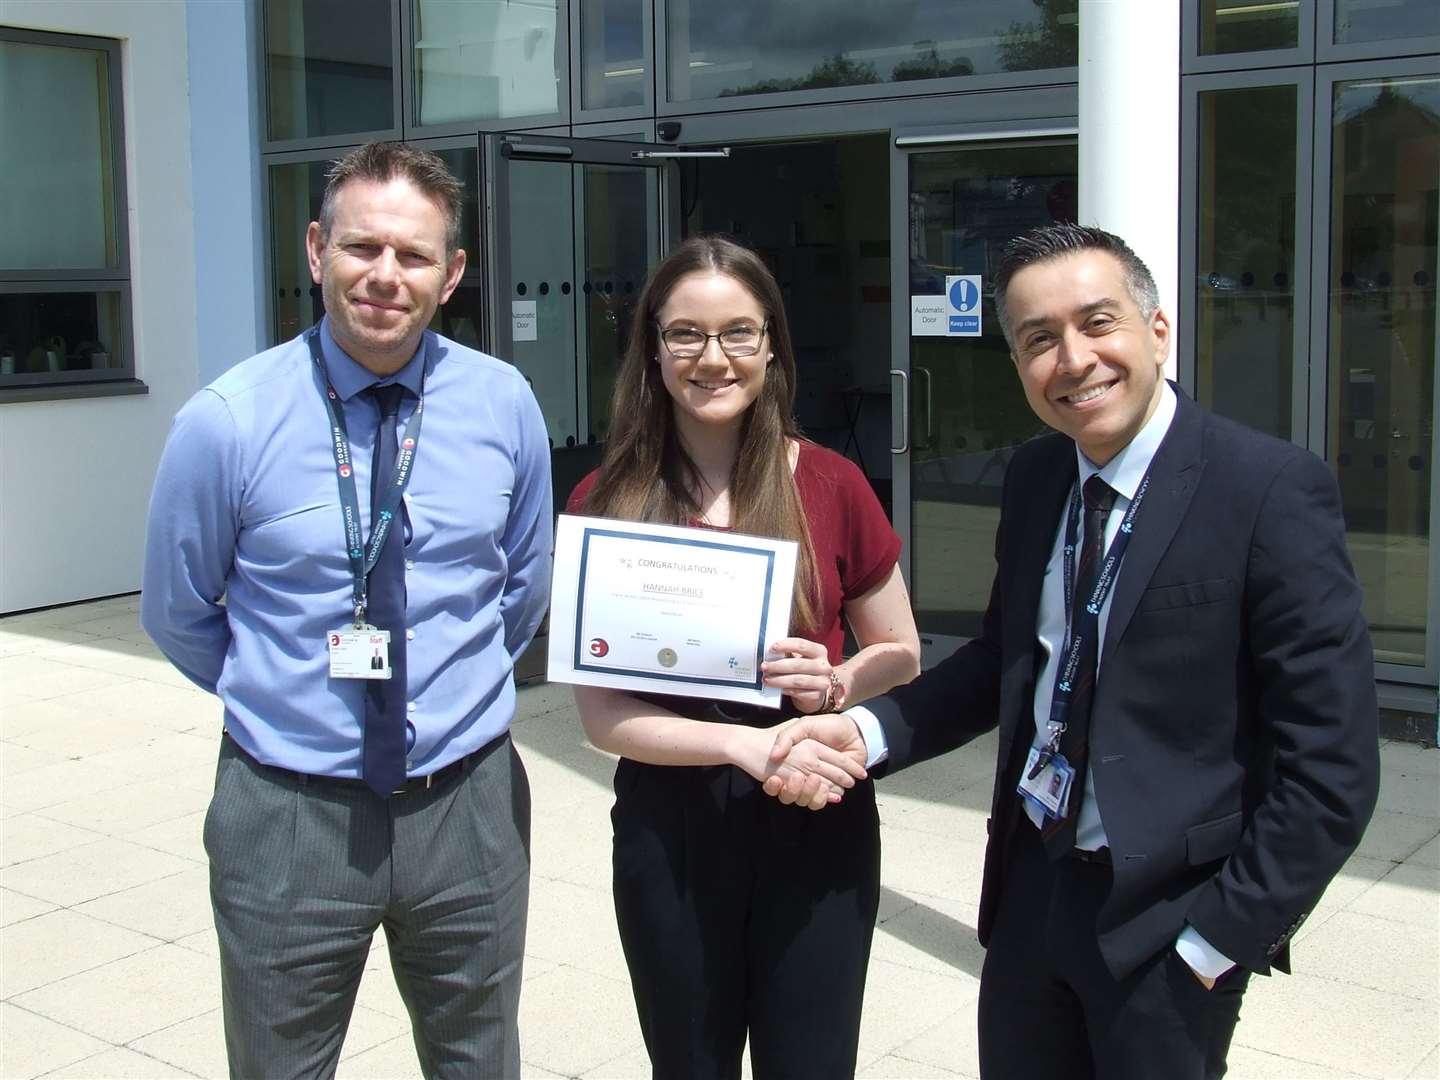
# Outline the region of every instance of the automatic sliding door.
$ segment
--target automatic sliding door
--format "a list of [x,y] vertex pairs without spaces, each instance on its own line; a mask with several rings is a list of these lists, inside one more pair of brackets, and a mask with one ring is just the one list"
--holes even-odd
[[[1016,446],[1044,429],[1028,407],[995,314],[992,276],[1005,243],[1019,233],[1046,222],[1075,220],[1077,151],[1073,140],[1016,139],[909,153],[906,171],[909,302],[899,316],[909,320],[909,453],[900,455],[896,468],[908,456],[910,588],[929,663],[979,631],[994,572],[994,541],[1003,475]],[[979,323],[926,320],[924,310],[945,304],[950,289],[960,311],[978,300]]]

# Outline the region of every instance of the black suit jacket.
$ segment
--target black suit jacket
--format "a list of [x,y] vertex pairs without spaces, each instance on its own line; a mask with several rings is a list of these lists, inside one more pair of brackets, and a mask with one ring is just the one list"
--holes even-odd
[[[1152,463],[1150,487],[1114,589],[1092,708],[1089,761],[1114,864],[1114,884],[1097,926],[1101,950],[1117,978],[1173,942],[1187,920],[1216,948],[1250,971],[1288,970],[1288,941],[1360,839],[1377,797],[1379,770],[1373,655],[1347,550],[1336,484],[1315,455],[1210,414],[1180,394],[1175,418]],[[997,569],[981,635],[912,683],[865,704],[881,719],[890,753],[876,775],[936,756],[999,725],[997,766],[978,930],[984,944],[995,919],[1020,806],[1014,790],[1032,737],[1037,621],[1043,574],[1077,469],[1074,442],[1052,433],[1021,446],[1007,471],[996,543]]]

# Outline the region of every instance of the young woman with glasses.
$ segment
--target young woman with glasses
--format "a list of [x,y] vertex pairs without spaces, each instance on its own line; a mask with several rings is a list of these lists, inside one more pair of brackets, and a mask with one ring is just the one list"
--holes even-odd
[[[863,991],[879,891],[879,832],[873,789],[857,759],[807,741],[796,748],[797,764],[823,772],[833,783],[810,814],[764,795],[760,782],[791,764],[769,762],[777,722],[799,713],[836,711],[909,680],[918,673],[919,639],[897,562],[901,544],[862,473],[847,459],[803,439],[794,421],[795,362],[779,287],[755,253],[726,239],[702,236],[683,243],[658,266],[642,291],[615,391],[610,436],[602,467],[579,483],[568,503],[571,513],[723,529],[795,540],[799,553],[790,636],[772,644],[764,680],[785,694],[785,711],[577,686],[576,701],[587,735],[598,748],[621,756],[615,779],[614,896],[619,930],[656,1079],[738,1078],[747,1035],[755,1078],[839,1078],[854,1073]],[[842,663],[843,615],[861,648]]]

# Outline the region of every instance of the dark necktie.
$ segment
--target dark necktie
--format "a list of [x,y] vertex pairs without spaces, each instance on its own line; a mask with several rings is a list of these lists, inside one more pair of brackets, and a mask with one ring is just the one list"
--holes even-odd
[[1115,491],[1097,474],[1086,481],[1083,490],[1083,539],[1077,567],[1070,617],[1071,632],[1081,634],[1083,646],[1079,657],[1065,730],[1060,743],[1061,752],[1074,771],[1065,818],[1047,822],[1043,833],[1047,854],[1052,860],[1060,858],[1074,848],[1079,812],[1083,801],[1088,757],[1088,738],[1099,642],[1099,614],[1086,611],[1104,557],[1106,520],[1116,497]]
[[[407,679],[405,624],[406,592],[404,569],[403,513],[398,510],[381,551],[368,579],[367,621],[378,629],[390,631],[390,679],[368,681],[363,739],[363,775],[367,786],[383,797],[389,797],[406,778],[406,701]],[[379,424],[371,467],[371,527],[373,531],[380,504],[393,482],[397,452],[396,419],[405,390],[400,385],[372,386],[369,391],[379,407]]]

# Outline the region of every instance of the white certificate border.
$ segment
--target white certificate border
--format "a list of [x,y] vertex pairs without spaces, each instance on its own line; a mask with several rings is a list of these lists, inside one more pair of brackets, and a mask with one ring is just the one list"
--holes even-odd
[[776,553],[768,626],[763,629],[771,641],[789,635],[793,579],[799,554],[796,541],[685,526],[632,521],[563,512],[557,518],[549,623],[546,678],[553,683],[587,685],[634,693],[675,694],[705,700],[725,701],[777,709],[784,703],[780,688],[765,684],[758,692],[747,685],[731,682],[718,685],[656,679],[650,671],[642,675],[626,675],[588,670],[580,671],[573,668],[572,641],[577,625],[576,619],[581,531],[587,527],[623,531],[647,540],[662,536],[748,546]]
[[[774,550],[760,546],[658,535],[608,527],[584,526],[580,540],[581,549],[575,612],[575,632],[571,666],[576,670],[696,685],[744,688],[758,692],[763,689],[762,662],[764,658],[766,630],[769,624],[770,593],[774,578],[776,554]],[[765,578],[765,594],[760,613],[754,656],[755,678],[749,682],[684,675],[672,675],[650,671],[590,664],[583,660],[582,636],[590,541],[594,537],[641,540],[690,548],[703,548],[764,557],[766,561]]]

